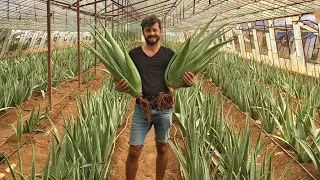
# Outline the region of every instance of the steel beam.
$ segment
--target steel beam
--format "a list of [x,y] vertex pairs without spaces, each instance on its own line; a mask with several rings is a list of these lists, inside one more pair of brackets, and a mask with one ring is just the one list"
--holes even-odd
[[78,63],[78,85],[79,89],[81,85],[81,67],[80,52],[80,8],[79,6],[80,0],[77,0],[77,47]]
[[[55,0],[51,0],[52,2],[50,3],[56,6],[60,6],[59,7],[67,9],[72,11],[77,12],[77,8],[73,8],[72,5],[62,2]],[[87,11],[83,10],[79,10],[80,13],[83,14],[91,16],[94,16],[94,13]],[[98,14],[97,18],[100,19],[104,19],[104,17],[103,16],[99,16]],[[118,16],[116,15],[107,15],[110,16]]]
[[[142,9],[145,10],[149,8],[150,7],[152,7],[156,5],[162,4],[171,0],[165,0],[160,3],[154,4],[148,6],[142,7],[138,9],[134,9],[137,11]],[[169,5],[171,5],[176,3],[172,3]],[[123,14],[118,14],[121,15]],[[167,6],[166,4],[165,6]],[[145,11],[144,10],[144,12],[145,12]]]
[[[149,0],[143,0],[129,5],[127,5],[122,8],[121,9],[129,7],[133,7],[131,6],[142,3],[147,1]],[[119,9],[116,9],[112,10],[105,13],[110,13],[115,11]],[[103,9],[99,12],[98,11],[98,15],[101,11],[105,10]]]
[[[97,11],[97,7],[96,4],[97,6],[96,0],[94,0],[94,11],[95,17],[94,15],[94,20],[95,28],[97,24],[95,23],[97,23],[97,19],[96,15]],[[94,57],[94,61],[95,71],[94,72],[96,76],[97,59],[96,54]],[[97,49],[96,46],[96,40],[94,40],[94,45],[95,49]],[[95,37],[96,35],[96,30],[95,32]]]
[[[164,9],[160,9],[156,11],[153,11],[153,13],[155,13],[155,14],[159,12],[164,11],[171,9],[171,7],[168,7]],[[149,11],[146,11],[139,15],[141,15],[142,16],[148,14],[149,14],[151,13],[149,12],[153,10],[149,10]],[[167,13],[165,12],[163,13],[161,14],[163,14]],[[132,18],[129,20],[134,20]],[[126,16],[125,15],[125,17],[126,17]]]
[[98,0],[100,1],[96,1],[89,3],[81,5],[79,6],[82,7],[94,4],[96,5],[98,3],[106,1],[107,0]]
[[51,1],[49,0],[47,2],[47,30],[48,36],[47,34],[48,40],[48,53],[47,51],[48,57],[48,87],[49,105],[49,109],[52,110],[52,65],[52,55],[51,38],[51,15],[52,17],[51,10]]

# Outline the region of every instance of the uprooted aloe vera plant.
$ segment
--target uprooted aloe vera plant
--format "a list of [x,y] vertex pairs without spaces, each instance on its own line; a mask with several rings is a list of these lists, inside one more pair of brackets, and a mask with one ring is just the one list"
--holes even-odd
[[97,35],[92,34],[94,38],[99,46],[102,52],[97,51],[96,49],[86,43],[85,46],[86,47],[97,56],[116,80],[119,81],[123,79],[127,81],[129,90],[128,94],[134,97],[139,97],[142,93],[142,84],[139,72],[134,64],[125,48],[124,44],[120,39],[120,47],[104,25],[100,22],[101,25],[108,39],[105,38],[103,34],[99,31],[97,27],[91,27],[96,33]]
[[186,85],[183,79],[184,72],[191,72],[195,75],[204,70],[205,68],[210,62],[213,58],[215,56],[218,54],[218,50],[226,44],[233,40],[235,38],[231,38],[224,42],[220,43],[210,46],[213,41],[222,35],[229,31],[229,29],[224,29],[225,25],[219,27],[209,34],[203,39],[201,41],[201,38],[207,30],[215,18],[208,22],[204,28],[196,35],[194,35],[187,39],[181,46],[175,54],[171,59],[166,70],[165,75],[165,81],[167,86],[173,88],[178,88],[183,87]]

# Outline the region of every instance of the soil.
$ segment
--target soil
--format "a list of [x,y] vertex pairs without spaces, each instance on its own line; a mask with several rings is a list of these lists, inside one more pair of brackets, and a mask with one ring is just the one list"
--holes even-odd
[[[116,145],[115,152],[113,158],[113,163],[109,178],[111,180],[125,180],[125,167],[127,155],[129,148],[128,142],[129,140],[131,121],[132,114],[134,109],[134,105],[135,101],[131,99],[128,112],[130,116],[129,121],[127,126],[119,137],[116,141]],[[154,139],[154,128],[152,127],[147,135],[145,141],[145,145],[142,150],[139,160],[139,165],[136,177],[137,180],[156,180],[156,168],[155,164],[156,160],[156,147]],[[179,180],[183,178],[181,178],[179,164],[174,154],[170,148],[169,148],[167,169],[165,175],[165,180]],[[170,131],[170,136],[173,137],[174,135],[175,129],[173,126]],[[174,120],[173,124],[177,127],[178,126],[177,121]],[[124,129],[121,126],[119,129]]]
[[[98,70],[96,78],[87,84],[81,85],[81,89],[77,88],[77,80],[75,79],[61,84],[53,94],[52,102],[55,104],[50,114],[56,127],[60,135],[62,134],[62,126],[64,119],[71,115],[76,118],[77,107],[73,96],[78,93],[83,95],[86,87],[93,91],[97,91],[99,88],[104,75]],[[36,158],[36,172],[40,173],[45,163],[51,138],[51,134],[52,126],[46,125],[48,121],[43,121],[37,128],[44,127],[42,132],[38,132],[31,136],[33,134],[23,134],[20,144],[24,143],[21,149],[23,167],[25,176],[31,170],[32,149],[32,143],[34,147]],[[129,146],[128,144],[132,114],[135,101],[131,99],[125,119],[129,122],[124,124],[118,128],[118,133],[121,133],[116,141],[109,178],[113,180],[121,180],[125,179],[125,164]],[[7,155],[13,153],[9,158],[11,164],[15,166],[14,170],[18,171],[18,153],[13,151],[18,147],[18,142],[16,136],[10,136],[13,132],[12,128],[7,124],[16,124],[17,115],[14,109],[12,112],[0,112],[0,152],[4,152]],[[155,171],[156,149],[154,140],[154,131],[152,128],[145,139],[145,146],[142,151],[139,162],[139,166],[136,180],[155,179]],[[232,102],[225,99],[223,106],[225,115],[229,112],[228,121],[229,124],[234,123],[235,127],[244,128],[246,123],[246,117]],[[278,147],[273,156],[274,177],[280,177],[288,162],[293,160]],[[170,147],[169,154],[169,160],[165,176],[165,179],[169,180],[182,179],[179,164]],[[48,101],[47,95],[43,100],[42,95],[36,94],[32,98],[20,106],[23,112],[24,120],[28,118],[33,107],[38,108],[39,103],[43,108]],[[294,163],[291,167],[290,175],[288,179],[293,180],[304,179],[312,179],[298,164]],[[249,124],[251,132],[250,136],[252,141],[252,146],[255,146],[256,138],[260,130],[251,120]],[[313,163],[304,163],[303,165],[316,179],[320,179],[319,172]],[[12,179],[5,163],[0,163],[0,179]],[[204,79],[203,86],[205,91],[212,93],[216,92],[217,88],[210,83],[209,79]],[[176,129],[179,126],[176,120],[172,121],[174,125],[171,129],[170,134],[172,138]],[[267,143],[269,153],[276,145],[269,140]],[[262,143],[267,140],[267,135],[263,134],[262,139]],[[289,154],[295,154],[289,150]],[[104,66],[99,65],[101,69]]]

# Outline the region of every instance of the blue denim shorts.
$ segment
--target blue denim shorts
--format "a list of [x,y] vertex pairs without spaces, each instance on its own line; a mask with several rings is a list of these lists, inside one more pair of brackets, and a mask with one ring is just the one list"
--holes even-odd
[[150,129],[151,129],[152,125],[154,125],[155,133],[155,141],[162,143],[167,143],[169,138],[170,138],[169,134],[172,123],[172,109],[168,109],[161,111],[157,109],[151,109],[151,113],[152,117],[151,119],[151,123],[149,123],[147,118],[143,112],[142,113],[141,107],[139,104],[135,104],[134,114],[133,115],[131,127],[129,144],[132,145],[137,145],[143,147],[144,145],[145,138]]

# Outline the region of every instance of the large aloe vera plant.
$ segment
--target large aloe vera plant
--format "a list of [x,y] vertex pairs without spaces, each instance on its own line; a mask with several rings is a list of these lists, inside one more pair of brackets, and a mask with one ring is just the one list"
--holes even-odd
[[214,18],[207,23],[201,31],[197,35],[196,33],[192,36],[187,39],[186,40],[177,51],[170,61],[166,69],[165,76],[165,81],[167,86],[173,88],[178,88],[186,86],[183,78],[182,78],[185,72],[191,72],[195,75],[201,72],[205,69],[212,59],[212,57],[218,55],[218,50],[226,44],[233,40],[233,37],[223,42],[213,45],[212,44],[213,41],[221,36],[226,33],[230,29],[223,29],[228,25],[224,25],[217,28],[212,32],[202,39],[201,38],[210,26],[212,22],[216,19]]
[[101,33],[97,27],[92,27],[93,31],[98,35],[93,35],[96,41],[100,48],[101,52],[97,50],[93,47],[87,44],[85,44],[86,49],[87,48],[98,57],[117,81],[124,79],[128,84],[129,94],[134,97],[139,97],[142,93],[142,85],[140,75],[135,65],[131,59],[128,52],[126,47],[120,37],[119,45],[116,41],[112,36],[104,25],[100,22],[105,34],[108,39],[106,39],[102,33]]

